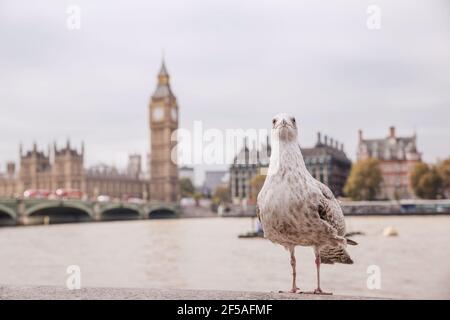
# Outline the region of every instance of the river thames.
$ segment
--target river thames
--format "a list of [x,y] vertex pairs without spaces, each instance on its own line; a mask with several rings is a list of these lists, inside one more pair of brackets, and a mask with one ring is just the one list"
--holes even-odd
[[[238,234],[248,232],[253,225],[249,218],[196,218],[192,219],[149,220],[0,228],[0,285],[48,285],[65,286],[68,275],[65,271],[69,265],[78,265],[81,270],[81,287],[135,287],[259,291],[267,292],[290,289],[291,271],[288,253],[283,248],[264,239],[238,239]],[[450,299],[450,216],[430,216],[372,217],[346,217],[347,231],[359,231],[365,234],[353,237],[360,245],[347,248],[356,264],[350,265],[323,265],[321,275],[322,289],[339,294],[403,298],[433,298]],[[315,289],[315,272],[314,257],[311,248],[297,247],[298,284],[301,290]],[[375,268],[379,271],[381,289],[368,289],[367,282],[369,276],[368,269]],[[397,237],[386,237],[381,234],[388,225],[399,231]]]

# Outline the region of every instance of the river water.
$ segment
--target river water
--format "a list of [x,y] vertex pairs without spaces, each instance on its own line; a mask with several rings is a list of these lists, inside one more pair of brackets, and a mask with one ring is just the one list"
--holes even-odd
[[[25,285],[53,285],[64,286],[68,275],[65,271],[69,265],[78,265],[81,270],[81,286],[174,288],[261,291],[273,291],[290,289],[291,273],[288,253],[283,248],[264,239],[238,239],[237,235],[250,230],[252,225],[250,218],[197,218],[191,219],[149,220],[0,228],[0,284]],[[401,298],[439,298],[450,299],[450,216],[409,216],[405,217],[346,217],[348,231],[360,231],[366,234],[353,237],[360,245],[348,249],[356,264],[350,265],[323,265],[321,278],[323,289],[339,294],[344,294]],[[311,248],[297,247],[298,285],[303,290],[312,290],[315,285],[315,272],[314,257]],[[393,226],[398,232],[398,237],[386,237],[381,234],[386,226]],[[381,288],[369,289],[367,285],[369,276],[369,283],[376,286],[378,278]]]

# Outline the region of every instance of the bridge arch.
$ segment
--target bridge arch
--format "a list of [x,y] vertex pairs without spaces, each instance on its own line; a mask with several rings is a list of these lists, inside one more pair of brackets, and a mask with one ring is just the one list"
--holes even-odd
[[148,215],[149,219],[160,218],[173,218],[177,216],[177,211],[173,207],[167,206],[161,205],[163,206],[157,206],[150,208]]
[[0,225],[12,225],[16,224],[16,220],[17,216],[15,211],[11,208],[8,207],[1,204],[0,205]]
[[132,205],[122,204],[115,204],[104,207],[101,211],[101,220],[130,220],[139,219],[142,213],[140,209]]
[[59,201],[57,202],[52,202],[50,203],[46,202],[35,205],[31,207],[26,210],[26,215],[30,217],[49,217],[51,223],[79,222],[87,221],[91,220],[94,216],[92,209],[81,204],[70,202],[72,203],[67,203],[63,201]]

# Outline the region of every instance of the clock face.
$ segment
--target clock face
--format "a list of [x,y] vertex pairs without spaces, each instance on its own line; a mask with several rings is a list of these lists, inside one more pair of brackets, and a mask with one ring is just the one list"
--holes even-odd
[[155,109],[153,111],[153,119],[154,121],[158,121],[162,120],[164,115],[164,111],[162,107],[155,107]]
[[171,116],[173,121],[176,121],[177,119],[177,110],[174,108],[172,108],[171,111]]

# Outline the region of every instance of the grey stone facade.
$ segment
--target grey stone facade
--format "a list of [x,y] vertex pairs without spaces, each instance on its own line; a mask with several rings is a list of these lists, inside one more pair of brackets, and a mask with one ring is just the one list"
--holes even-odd
[[331,190],[335,196],[343,196],[343,189],[351,170],[351,161],[345,153],[343,145],[325,135],[323,141],[319,132],[315,147],[309,148],[302,148],[303,157],[307,168],[313,177],[327,185]]
[[[305,163],[308,170],[315,178],[329,186],[336,196],[343,196],[343,189],[351,169],[351,161],[344,152],[343,145],[332,139],[325,136],[323,142],[320,133],[318,133],[318,138],[314,147],[308,148],[302,148]],[[258,149],[254,146],[250,149],[245,141],[243,147],[234,159],[233,163],[230,167],[230,190],[232,199],[236,201],[245,199],[249,200],[251,196],[252,192],[251,182],[252,178],[259,174],[266,174],[266,170],[268,166],[271,149],[268,139],[265,145]]]

